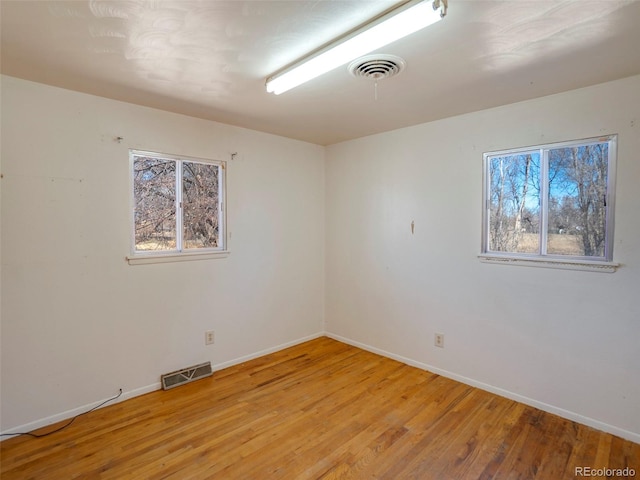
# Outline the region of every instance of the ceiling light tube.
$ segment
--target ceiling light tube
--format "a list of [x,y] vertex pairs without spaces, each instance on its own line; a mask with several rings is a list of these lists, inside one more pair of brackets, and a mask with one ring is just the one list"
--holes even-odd
[[[419,1],[412,0],[329,44],[325,47],[300,60],[287,69],[268,78],[266,84],[267,92],[278,95],[364,55],[439,21],[446,14],[447,0]],[[439,9],[441,2],[443,6],[442,11]]]

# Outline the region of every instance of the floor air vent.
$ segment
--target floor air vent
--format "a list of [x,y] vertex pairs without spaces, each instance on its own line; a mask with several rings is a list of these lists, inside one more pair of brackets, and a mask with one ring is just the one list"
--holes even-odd
[[212,369],[210,361],[201,364],[165,374],[161,375],[162,386],[163,390],[167,390],[193,381],[213,375],[212,374]]

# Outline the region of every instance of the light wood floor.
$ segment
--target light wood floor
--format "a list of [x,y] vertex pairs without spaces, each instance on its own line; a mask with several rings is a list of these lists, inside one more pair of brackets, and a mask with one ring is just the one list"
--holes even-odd
[[640,479],[640,446],[558,417],[327,338],[321,338],[215,373],[212,377],[167,391],[158,391],[80,416],[69,428],[45,438],[16,437],[0,443],[2,480],[21,479],[237,479],[348,479],[352,478],[405,479],[576,479],[575,467],[608,468],[633,467]]

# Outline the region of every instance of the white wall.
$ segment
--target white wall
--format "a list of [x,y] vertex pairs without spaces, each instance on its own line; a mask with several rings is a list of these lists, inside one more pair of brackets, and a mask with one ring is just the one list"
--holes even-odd
[[[440,121],[335,145],[327,148],[27,82],[2,76],[1,302],[1,430],[6,432],[36,427],[75,414],[123,389],[131,396],[157,387],[160,373],[210,359],[216,368],[319,334],[325,327],[332,336],[480,386],[640,442],[640,214],[640,161],[640,77]],[[619,134],[615,259],[624,266],[611,274],[480,264],[481,161],[483,151],[608,134]],[[230,258],[170,264],[130,266],[123,260],[129,249],[129,147],[228,160]],[[216,329],[216,345],[204,346],[203,331]],[[445,333],[445,349],[433,348],[433,333]]]
[[[322,333],[323,327],[324,289],[324,149],[315,145],[36,84],[2,76],[2,262],[1,431],[28,429],[68,416],[117,393],[120,387],[130,396],[159,387],[159,374],[209,360],[214,368]],[[228,161],[228,218],[231,255],[225,259],[165,264],[129,266],[124,260],[129,251],[129,147]],[[216,345],[204,346],[204,330],[216,331]],[[230,161],[230,152],[238,152],[237,160]]]
[[[620,81],[381,134],[328,147],[326,170],[326,324],[330,335],[546,409],[640,442],[640,233],[640,76]],[[485,264],[480,263],[482,152],[594,136],[618,133],[618,166],[614,257],[623,267],[613,274]],[[433,347],[434,333],[445,333],[445,349]],[[415,235],[410,228],[412,219],[415,223]]]

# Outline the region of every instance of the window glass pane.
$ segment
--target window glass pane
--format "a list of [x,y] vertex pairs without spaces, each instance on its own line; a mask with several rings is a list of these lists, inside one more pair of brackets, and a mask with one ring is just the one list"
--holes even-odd
[[148,157],[136,156],[133,163],[134,175],[134,193],[135,209],[134,213],[135,231],[135,249],[139,251],[160,250],[176,250],[176,244],[176,161]]
[[183,243],[183,249],[208,248],[214,248],[219,246],[219,209],[218,205],[219,195],[219,166],[210,164],[187,162],[183,162],[183,176],[182,180],[183,188],[183,230],[184,234]]
[[605,251],[607,174],[608,168],[608,143],[595,144],[549,150],[549,193],[548,238],[547,253],[552,254],[604,257]]
[[494,157],[489,158],[490,195],[489,242],[489,250],[499,252],[532,253],[539,253],[540,211],[540,156],[539,151],[534,151]]

